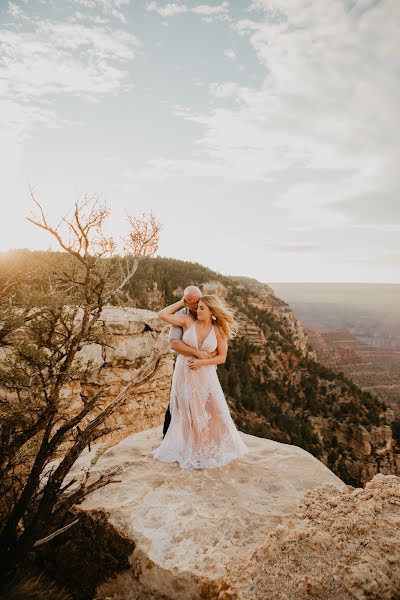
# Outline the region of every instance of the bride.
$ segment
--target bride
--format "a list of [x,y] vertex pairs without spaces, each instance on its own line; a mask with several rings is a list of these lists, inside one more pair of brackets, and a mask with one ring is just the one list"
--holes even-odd
[[240,435],[231,417],[227,403],[216,372],[216,365],[225,363],[229,340],[237,333],[237,326],[231,310],[227,307],[214,295],[205,295],[199,300],[196,320],[189,314],[173,314],[187,305],[184,298],[157,313],[161,319],[170,324],[182,327],[183,333],[182,341],[196,349],[211,353],[217,349],[217,354],[212,358],[199,359],[178,354],[172,380],[170,403],[171,423],[160,446],[153,453],[154,458],[166,462],[179,462],[181,468],[194,469],[220,467],[241,456],[245,455],[249,450]]

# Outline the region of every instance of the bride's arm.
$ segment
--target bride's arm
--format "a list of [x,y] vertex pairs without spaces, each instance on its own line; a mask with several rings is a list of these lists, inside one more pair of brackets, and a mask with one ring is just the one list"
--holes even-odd
[[204,359],[197,359],[189,360],[188,363],[189,367],[194,369],[198,368],[202,366],[211,365],[216,365],[225,363],[227,354],[228,344],[227,339],[222,336],[218,327],[215,327],[216,334],[217,340],[217,353],[215,357]]
[[187,315],[178,315],[172,314],[186,306],[185,302],[183,297],[182,299],[166,307],[160,311],[158,313],[159,318],[168,323],[174,325],[184,328],[188,325],[188,321],[192,319]]

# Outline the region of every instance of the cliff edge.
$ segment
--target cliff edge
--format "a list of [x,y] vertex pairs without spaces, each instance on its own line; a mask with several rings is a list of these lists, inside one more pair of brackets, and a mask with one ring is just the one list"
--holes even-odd
[[[347,486],[322,463],[299,447],[240,433],[250,449],[249,454],[222,468],[202,470],[181,470],[177,463],[170,464],[154,461],[150,451],[159,445],[162,435],[161,426],[132,435],[103,453],[91,469],[91,480],[96,480],[100,475],[111,474],[114,482],[91,493],[78,509],[79,518],[85,522],[92,517],[94,523],[101,514],[103,523],[127,541],[127,569],[97,587],[96,596],[124,600],[180,600],[217,598],[230,583],[230,573],[236,573],[239,567],[248,562],[256,551],[262,548],[268,535],[279,526],[283,527],[298,507],[305,492],[319,486],[328,484],[328,493],[335,498],[339,491]],[[53,560],[63,560],[63,569],[54,564],[56,571],[64,571],[65,580],[72,576],[65,571],[69,548],[75,548],[71,541],[74,531],[72,527],[62,542],[61,535],[52,550]],[[105,449],[99,444],[79,459],[70,477],[77,477],[81,468],[87,467]],[[85,572],[79,575],[74,561],[75,577],[85,577]],[[102,544],[100,532],[97,544]]]

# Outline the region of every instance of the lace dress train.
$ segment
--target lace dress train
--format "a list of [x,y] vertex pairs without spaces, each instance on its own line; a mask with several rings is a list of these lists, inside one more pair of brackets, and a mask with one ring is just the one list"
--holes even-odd
[[[189,358],[178,354],[172,380],[170,402],[171,422],[161,445],[153,451],[153,458],[166,462],[179,462],[181,468],[193,469],[219,467],[225,465],[237,457],[244,456],[249,450],[240,435],[233,421],[221,386],[217,374],[215,365],[208,365],[192,371],[187,365]],[[214,325],[200,348],[210,352],[216,349],[217,342]],[[195,348],[199,347],[195,328],[193,324],[189,329],[184,332],[182,340],[187,344]]]

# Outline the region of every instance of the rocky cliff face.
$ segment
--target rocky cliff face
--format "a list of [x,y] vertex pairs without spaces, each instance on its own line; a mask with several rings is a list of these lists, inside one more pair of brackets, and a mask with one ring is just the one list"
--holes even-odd
[[[173,291],[189,281],[224,296],[239,314],[241,333],[230,345],[227,364],[218,369],[234,418],[252,453],[222,469],[190,472],[152,460],[150,452],[161,442],[161,424],[168,401],[174,355],[166,353],[153,380],[144,385],[106,425],[121,427],[81,457],[69,477],[79,479],[80,468],[93,464],[91,480],[107,473],[114,481],[89,495],[79,510],[79,523],[43,549],[43,561],[66,584],[72,582],[81,600],[101,597],[142,600],[233,598],[251,600],[268,597],[297,600],[347,598],[395,600],[400,587],[399,514],[399,450],[394,439],[388,408],[345,378],[315,362],[304,335],[288,306],[273,295],[269,286],[243,278],[221,278],[201,267],[177,262],[157,260],[142,263],[153,272],[140,272],[129,298],[140,298],[141,305],[156,309],[173,299]],[[154,312],[130,307],[107,307],[102,314],[102,325],[112,333],[109,346],[92,346],[81,352],[82,361],[93,361],[95,367],[88,385],[72,382],[64,391],[64,402],[73,411],[104,383],[110,386],[102,402],[108,403],[126,385],[149,354],[162,327]],[[351,481],[367,483],[365,490],[343,483]],[[79,585],[89,581],[84,596]]]
[[[268,389],[272,387],[279,400],[279,404],[287,414],[293,414],[300,418],[306,417],[317,440],[314,446],[317,457],[346,480],[356,484],[367,483],[377,472],[400,474],[400,452],[393,435],[391,424],[394,418],[393,411],[376,400],[371,396],[362,396],[351,381],[333,371],[323,370],[315,360],[315,351],[310,348],[309,340],[290,308],[282,301],[275,297],[270,287],[255,281],[244,278],[233,278],[243,293],[242,298],[235,289],[237,303],[245,314],[244,336],[251,343],[256,340],[250,359],[254,376]],[[232,403],[232,408],[239,422],[244,419],[246,432],[263,430],[259,417],[254,415],[254,410],[249,413]],[[268,435],[276,439],[278,432],[270,427]],[[250,336],[245,336],[249,326],[247,322],[251,323]]]
[[[303,355],[311,358],[315,358],[315,353],[309,345],[307,336],[304,331],[300,323],[295,317],[293,311],[290,306],[280,299],[276,297],[271,287],[255,280],[242,277],[233,277],[232,279],[238,283],[238,288],[245,292],[249,306],[267,312],[275,317],[285,325],[292,339],[294,345]],[[255,332],[253,332],[253,337],[256,337]],[[249,341],[252,341],[250,337]]]
[[[104,347],[96,343],[86,347],[80,352],[80,358],[86,362],[90,361],[93,367],[93,371],[88,383],[84,385],[78,382],[72,382],[64,389],[64,399],[71,413],[80,408],[82,403],[82,397],[89,396],[95,393],[104,385],[108,386],[99,404],[99,408],[113,400],[134,377],[136,372],[150,354],[158,337],[163,329],[164,324],[153,311],[124,307],[107,306],[103,311],[101,317],[102,326],[111,334],[109,345]],[[133,433],[156,426],[163,422],[165,411],[169,402],[169,393],[175,353],[167,352],[163,357],[155,374],[148,382],[137,388],[135,395],[115,412],[105,423],[105,427],[118,427],[115,431],[101,439],[111,445],[116,443]]]
[[[392,429],[389,425],[384,425],[373,427],[368,430],[363,426],[352,423],[339,422],[335,424],[333,445],[337,448],[346,448],[347,452],[343,460],[346,469],[356,474],[360,481],[367,482],[378,472],[387,473],[400,473],[400,459],[393,436]],[[321,439],[332,440],[332,424],[329,419],[311,416],[310,420],[314,430]],[[323,462],[328,462],[328,454],[322,457]]]
[[[397,532],[400,522],[400,478],[378,475],[363,489],[347,486],[312,455],[298,447],[242,434],[251,453],[222,468],[193,471],[180,469],[177,463],[171,464],[154,461],[150,452],[161,442],[161,427],[132,435],[104,453],[92,468],[91,481],[103,474],[112,474],[114,482],[90,494],[76,512],[81,522],[49,545],[44,559],[48,567],[64,585],[69,584],[82,600],[87,597],[81,591],[83,581],[87,587],[89,574],[94,597],[118,600],[225,600],[232,598],[251,600],[271,598],[296,600],[346,598],[378,600],[395,598],[400,584],[400,541]],[[97,551],[82,553],[80,546],[87,539],[80,533],[82,528],[89,533],[103,552],[93,565]],[[79,460],[70,476],[79,479],[79,471],[90,464],[101,448],[94,447]],[[115,565],[115,574],[110,577],[110,564]],[[79,563],[74,559],[77,552],[81,554]],[[104,581],[105,571],[110,579]]]
[[[83,399],[91,397],[106,386],[98,401],[97,407],[99,411],[115,398],[134,378],[136,373],[149,356],[160,334],[166,337],[165,324],[160,320],[155,312],[131,307],[117,307],[109,305],[103,309],[99,323],[108,333],[109,340],[106,345],[94,344],[85,346],[78,354],[77,358],[90,369],[90,375],[86,383],[72,379],[63,389],[61,396],[67,416],[81,411]],[[153,377],[135,390],[135,394],[105,421],[105,428],[115,429],[101,439],[108,444],[115,444],[132,433],[156,426],[163,422],[165,412],[169,402],[169,394],[174,362],[174,354],[166,343],[166,350]],[[12,351],[12,347],[0,348],[0,360]],[[12,393],[0,387],[0,394],[8,398],[12,398]]]

